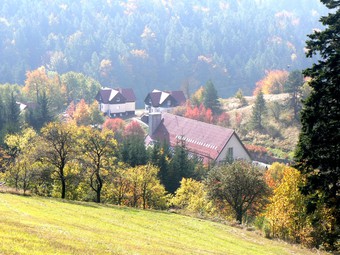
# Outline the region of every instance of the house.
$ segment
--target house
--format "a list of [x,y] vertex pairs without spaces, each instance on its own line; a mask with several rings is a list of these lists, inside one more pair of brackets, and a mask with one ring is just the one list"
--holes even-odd
[[175,107],[183,104],[186,102],[186,98],[183,92],[184,91],[174,91],[164,92],[166,91],[153,90],[152,92],[147,95],[144,101],[145,105],[145,111],[150,113],[153,112],[162,112],[166,111],[167,112],[174,108]]
[[167,142],[172,147],[176,146],[181,141],[185,141],[185,145],[189,152],[195,155],[206,164],[212,161],[219,162],[229,159],[242,159],[251,161],[250,155],[245,147],[233,129],[226,128],[179,116],[164,112],[162,113],[149,113],[149,133],[146,139],[146,145],[151,145],[155,142]]
[[102,88],[97,94],[95,98],[98,102],[100,107],[101,112],[102,112],[109,116],[114,117],[122,117],[131,115],[135,115],[136,102],[136,98],[134,93],[132,89],[126,88],[119,88],[115,89],[109,88]]

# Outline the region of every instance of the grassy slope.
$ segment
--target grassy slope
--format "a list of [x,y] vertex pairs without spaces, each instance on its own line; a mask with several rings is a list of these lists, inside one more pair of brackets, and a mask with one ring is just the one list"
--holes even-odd
[[255,233],[212,222],[164,212],[147,211],[86,203],[82,203],[35,197],[29,197],[0,193],[0,254],[281,254],[312,254],[312,252],[280,242],[273,241],[260,237]]

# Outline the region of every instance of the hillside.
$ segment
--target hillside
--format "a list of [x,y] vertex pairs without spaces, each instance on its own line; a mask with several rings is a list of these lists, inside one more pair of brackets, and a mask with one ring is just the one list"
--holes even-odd
[[[232,127],[236,129],[242,141],[247,145],[264,147],[271,156],[284,160],[291,160],[297,143],[300,130],[300,127],[298,122],[292,120],[293,113],[291,108],[287,107],[289,103],[289,96],[286,92],[282,94],[273,94],[263,95],[266,102],[267,111],[267,115],[264,120],[265,122],[265,129],[261,132],[249,130],[248,125],[252,114],[252,110],[255,100],[255,96],[245,96],[246,105],[241,105],[239,99],[232,97],[225,99],[221,99],[220,101],[223,108],[230,116],[230,120]],[[276,109],[277,118],[274,117],[274,111]]]
[[220,95],[226,97],[233,94],[241,87],[246,94],[251,93],[256,82],[264,76],[266,70],[285,69],[289,66],[291,70],[303,69],[311,65],[312,60],[306,59],[304,49],[307,35],[316,29],[322,29],[318,19],[327,12],[325,8],[318,0],[281,1],[269,0],[250,0],[162,1],[155,0],[133,1],[116,1],[98,0],[95,4],[91,1],[69,0],[45,1],[31,1],[3,0],[0,9],[0,83],[24,83],[26,72],[44,65],[48,70],[62,74],[70,71],[81,72],[97,80],[104,86],[134,88],[137,94],[145,94],[155,88],[164,89],[178,89],[182,86],[189,86],[192,92],[210,79],[215,83]]
[[222,224],[160,211],[146,211],[129,208],[67,201],[37,197],[29,197],[0,193],[0,209],[1,213],[0,230],[0,253],[5,255],[16,254],[146,254],[276,254],[280,255],[289,254],[315,254],[311,251],[281,242],[266,239],[253,232],[239,229]]

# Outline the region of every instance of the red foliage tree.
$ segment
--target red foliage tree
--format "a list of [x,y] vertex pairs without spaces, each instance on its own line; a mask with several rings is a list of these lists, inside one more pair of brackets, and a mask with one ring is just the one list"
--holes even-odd
[[108,118],[108,120],[107,118],[103,124],[103,128],[106,129],[112,130],[114,132],[121,131],[125,129],[125,124],[124,120],[123,120],[119,118],[112,119]]
[[143,129],[137,121],[133,121],[127,125],[124,130],[124,136],[135,136],[144,137],[145,133]]

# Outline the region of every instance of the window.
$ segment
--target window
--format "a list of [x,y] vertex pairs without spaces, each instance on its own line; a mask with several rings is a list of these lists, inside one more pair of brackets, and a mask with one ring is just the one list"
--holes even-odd
[[226,159],[228,162],[232,162],[234,157],[233,154],[233,147],[229,147],[227,151],[227,154]]

